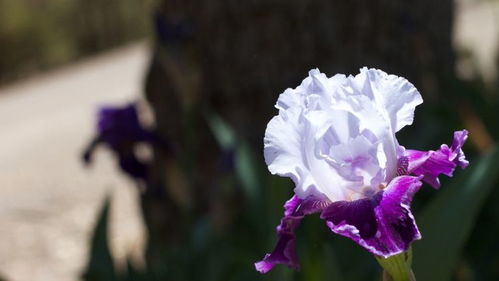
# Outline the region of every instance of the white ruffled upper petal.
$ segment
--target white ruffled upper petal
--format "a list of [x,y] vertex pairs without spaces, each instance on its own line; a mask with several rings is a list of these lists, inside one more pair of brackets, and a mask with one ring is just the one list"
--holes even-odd
[[368,69],[364,67],[354,79],[355,83],[364,94],[372,99],[380,112],[386,112],[388,118],[393,131],[397,132],[406,125],[411,125],[413,121],[415,107],[423,102],[421,95],[415,87],[405,78],[394,75],[390,75],[381,70],[375,69]]
[[331,201],[344,200],[353,200],[361,198],[389,182],[396,175],[398,158],[404,149],[399,146],[394,134],[404,126],[412,123],[415,106],[423,102],[417,90],[406,79],[390,75],[379,70],[363,68],[357,76],[336,75],[328,78],[316,69],[309,72],[309,76],[295,89],[287,89],[279,98],[276,105],[280,112],[268,124],[264,140],[265,159],[270,171],[274,174],[289,177],[296,183],[295,192],[301,199],[309,196],[326,197]]

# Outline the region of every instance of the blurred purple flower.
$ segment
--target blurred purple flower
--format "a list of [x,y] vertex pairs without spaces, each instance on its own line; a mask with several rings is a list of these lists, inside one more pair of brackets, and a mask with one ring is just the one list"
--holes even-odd
[[295,196],[285,204],[285,212],[281,224],[277,227],[278,241],[274,251],[255,264],[257,270],[263,273],[268,272],[277,264],[284,264],[292,268],[298,269],[294,232],[305,215],[318,213],[332,231],[349,238],[376,256],[388,257],[406,251],[413,241],[422,238],[410,209],[411,200],[424,181],[435,188],[439,187],[438,175],[443,174],[451,177],[456,165],[465,168],[468,164],[461,149],[467,137],[467,130],[455,132],[452,146],[443,145],[436,151],[407,150],[399,144],[394,134],[407,125],[412,125],[415,107],[423,102],[421,96],[414,86],[404,78],[387,74],[380,70],[363,68],[357,76],[335,75],[329,79],[315,68],[297,89],[287,89],[278,99],[276,106],[280,113],[270,121],[265,132],[264,147],[265,160],[271,173],[291,178],[295,184]]
[[103,107],[99,109],[98,114],[97,128],[100,138],[114,149],[118,149],[123,146],[145,141],[146,142],[151,141],[152,134],[145,130],[140,123],[137,113],[136,105],[132,103],[124,107]]
[[87,164],[91,163],[93,152],[97,145],[102,143],[108,146],[114,152],[118,159],[120,167],[124,172],[133,178],[139,180],[146,180],[148,172],[148,164],[140,160],[136,155],[134,150],[136,145],[140,143],[153,143],[155,140],[153,134],[142,127],[139,120],[137,113],[136,105],[132,103],[123,107],[101,107],[98,112],[97,128],[97,135],[85,151],[83,157],[84,162]]
[[195,32],[194,24],[188,20],[174,20],[166,18],[166,16],[160,13],[156,13],[153,17],[154,24],[156,35],[156,37],[160,43],[164,45],[181,43],[187,40],[192,39]]

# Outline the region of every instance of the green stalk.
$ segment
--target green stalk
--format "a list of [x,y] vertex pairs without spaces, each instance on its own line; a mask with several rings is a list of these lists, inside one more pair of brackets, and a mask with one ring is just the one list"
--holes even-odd
[[411,268],[412,258],[412,249],[409,247],[408,251],[386,258],[376,256],[378,263],[384,268],[383,279],[385,281],[416,281],[416,280]]

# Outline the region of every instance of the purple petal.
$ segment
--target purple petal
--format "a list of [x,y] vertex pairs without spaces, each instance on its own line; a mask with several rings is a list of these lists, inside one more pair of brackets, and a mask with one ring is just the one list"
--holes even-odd
[[277,228],[278,241],[276,246],[272,252],[265,255],[263,260],[255,263],[256,270],[262,273],[265,273],[269,271],[277,264],[283,264],[293,269],[299,270],[299,264],[296,252],[295,237],[294,231],[299,225],[304,216],[321,211],[328,203],[327,201],[314,199],[300,199],[295,195],[284,204],[284,216]]
[[135,103],[131,103],[123,107],[102,107],[99,109],[97,126],[98,136],[90,145],[84,155],[84,160],[89,163],[92,152],[98,143],[106,143],[114,152],[119,160],[119,164],[122,170],[133,178],[139,180],[146,180],[148,172],[148,164],[140,160],[136,155],[134,151],[135,145],[140,142],[153,143],[159,143],[156,137],[150,132],[143,128],[139,120]]
[[400,253],[408,249],[409,245],[415,240],[420,239],[420,234],[410,210],[410,204],[414,195],[419,189],[422,184],[419,177],[405,176],[399,176],[392,180],[386,189],[377,193],[372,198],[366,198],[353,201],[339,201],[331,203],[321,214],[321,218],[327,221],[328,227],[334,232],[351,239],[375,255],[386,257]]
[[465,158],[465,156],[461,148],[462,148],[468,137],[468,131],[466,130],[461,130],[463,131],[458,131],[454,132],[454,137],[453,142],[451,146],[451,150],[458,154],[457,155],[454,159],[453,161],[463,169],[467,167],[469,163]]
[[147,179],[148,171],[148,167],[146,163],[144,163],[137,158],[134,154],[124,155],[118,154],[119,160],[119,164],[122,170],[127,174],[133,178],[139,180],[145,180]]
[[100,137],[104,142],[110,145],[113,149],[117,149],[122,146],[131,143],[150,140],[150,134],[140,124],[137,112],[136,105],[132,103],[124,107],[103,107],[99,109],[98,116],[97,129]]
[[445,144],[441,145],[440,149],[436,151],[430,151],[406,150],[406,156],[409,162],[408,173],[411,173],[415,175],[422,175],[424,176],[423,180],[435,188],[440,188],[440,183],[438,177],[441,174],[452,176],[454,169],[458,166],[464,168],[468,166],[469,162],[465,159],[465,155],[461,149],[468,136],[468,132],[465,130],[454,132],[454,138],[451,147]]

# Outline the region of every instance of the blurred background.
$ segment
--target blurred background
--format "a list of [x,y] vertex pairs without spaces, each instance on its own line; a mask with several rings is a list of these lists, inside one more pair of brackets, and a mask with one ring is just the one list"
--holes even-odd
[[288,87],[296,87],[315,66],[330,77],[336,73],[356,74],[361,66],[375,67],[406,78],[418,88],[426,102],[417,108],[415,123],[398,134],[399,142],[408,148],[427,150],[451,141],[452,132],[465,127],[471,134],[464,150],[471,164],[466,171],[456,170],[455,177],[442,179],[443,187],[439,192],[426,187],[416,196],[413,209],[424,239],[414,243],[414,271],[419,280],[499,280],[499,207],[499,153],[496,142],[499,135],[499,0],[340,1],[300,0],[279,1],[141,0],[0,0],[0,227],[0,280],[381,280],[381,271],[373,257],[349,240],[332,234],[317,217],[306,217],[297,234],[301,269],[298,273],[280,265],[265,276],[255,272],[253,264],[275,246],[275,228],[282,215],[282,204],[292,196],[292,181],[269,175],[263,159],[263,136],[266,124],[276,112],[273,106],[279,94]]

